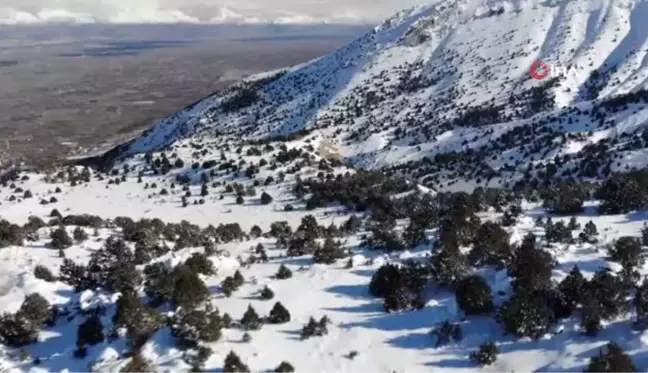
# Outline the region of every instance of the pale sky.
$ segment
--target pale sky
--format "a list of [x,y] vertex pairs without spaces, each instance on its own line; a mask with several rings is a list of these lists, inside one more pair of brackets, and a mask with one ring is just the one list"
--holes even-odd
[[366,22],[375,23],[402,9],[426,2],[426,0],[57,0],[56,0],[0,0],[0,23],[63,22],[168,22],[297,22],[305,23],[316,21],[343,22],[349,23]]

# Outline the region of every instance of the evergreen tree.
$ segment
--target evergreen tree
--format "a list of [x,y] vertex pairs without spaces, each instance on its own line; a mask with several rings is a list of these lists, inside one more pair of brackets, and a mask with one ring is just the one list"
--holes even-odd
[[604,214],[613,214],[626,213],[641,208],[646,205],[646,197],[642,187],[638,181],[631,175],[620,175],[608,178],[595,193],[595,198],[602,200],[599,209],[599,213]]
[[302,237],[307,240],[314,240],[318,238],[322,235],[322,230],[319,225],[316,219],[313,215],[308,215],[303,217],[299,226],[297,229],[297,232],[302,234]]
[[174,279],[173,300],[176,306],[189,310],[194,308],[208,299],[210,295],[210,292],[204,282],[186,265],[179,265],[174,271],[173,275]]
[[84,348],[88,346],[93,346],[100,343],[104,342],[103,325],[98,315],[92,315],[79,325],[77,332],[77,341],[76,343],[78,348]]
[[473,248],[468,257],[471,263],[476,266],[483,265],[491,265],[502,268],[510,261],[513,255],[511,247],[509,243],[510,237],[508,233],[497,224],[492,222],[485,222],[480,226],[475,235],[473,243]]
[[371,234],[371,238],[368,242],[375,250],[395,251],[401,251],[406,249],[407,245],[403,239],[396,230],[395,221],[391,220],[387,221],[380,221],[374,222],[370,228]]
[[215,342],[221,338],[223,325],[222,320],[217,310],[206,309],[208,310],[193,310],[186,312],[182,312],[178,315],[172,328],[173,335],[177,338],[177,343],[180,348],[197,348],[199,341],[210,342]]
[[301,335],[301,340],[307,339],[314,336],[323,336],[328,334],[327,326],[324,318],[318,322],[312,317],[310,317],[309,322],[302,328]]
[[289,311],[278,301],[273,307],[268,317],[268,322],[275,324],[280,324],[289,322],[291,318]]
[[271,203],[272,203],[273,199],[268,193],[264,191],[261,195],[261,204],[263,205],[267,205]]
[[583,232],[579,233],[579,238],[584,242],[591,243],[595,243],[599,240],[597,239],[598,233],[597,228],[595,224],[590,220],[584,227]]
[[245,330],[259,330],[261,327],[261,320],[259,316],[251,305],[249,305],[241,320],[241,324]]
[[77,242],[83,242],[87,240],[88,238],[88,234],[80,227],[76,227],[73,232],[73,239]]
[[642,245],[644,246],[648,246],[648,223],[643,222],[645,223],[644,224],[641,230],[641,237]]
[[637,320],[639,324],[643,327],[647,326],[648,320],[648,279],[644,279],[641,285],[637,289],[634,300],[634,305],[636,308]]
[[38,293],[33,293],[26,296],[18,311],[22,315],[32,322],[37,326],[44,324],[51,316],[51,308],[49,303],[43,296]]
[[223,370],[225,373],[245,373],[250,372],[248,366],[244,364],[241,360],[239,356],[232,351],[226,356],[224,363]]
[[142,279],[139,272],[135,267],[135,258],[133,253],[124,240],[116,237],[109,237],[105,242],[102,248],[93,252],[88,265],[89,276],[108,290],[115,292],[119,291],[121,292],[135,289],[140,283]]
[[270,299],[274,298],[274,292],[266,285],[262,290],[260,294],[261,298],[265,300],[272,300]]
[[394,289],[404,284],[404,279],[400,269],[401,268],[396,265],[389,263],[381,266],[373,275],[369,285],[369,291],[373,296],[380,297],[385,297]]
[[146,279],[144,285],[144,293],[150,298],[153,305],[158,306],[173,299],[173,296],[175,284],[175,279],[171,270],[162,262],[156,262],[145,267],[144,272]]
[[21,313],[12,314],[6,313],[0,316],[0,340],[9,347],[20,348],[36,342],[38,339],[39,329],[38,325]]
[[390,289],[387,293],[384,298],[384,303],[383,303],[385,312],[397,312],[409,308],[411,304],[411,295],[409,290],[405,285],[401,285],[394,288]]
[[471,270],[466,256],[461,253],[457,247],[455,248],[443,247],[431,256],[431,267],[432,273],[435,279],[440,285],[445,286],[454,287],[458,281],[468,275]]
[[549,252],[535,248],[535,235],[529,234],[524,239],[520,247],[516,250],[516,254],[508,270],[509,275],[515,278],[513,285],[517,289],[521,288],[529,291],[537,289],[545,289],[551,287],[551,275],[556,263]]
[[56,281],[56,278],[48,268],[42,265],[37,265],[34,269],[34,276],[39,279],[43,280],[47,282],[52,282]]
[[572,216],[567,226],[568,229],[574,231],[572,230],[576,230],[580,229],[580,224],[579,224],[574,216]]
[[306,255],[314,254],[322,247],[316,242],[314,238],[310,238],[305,235],[303,231],[298,231],[290,240],[288,243],[288,249],[285,254],[291,257],[296,257]]
[[221,283],[221,289],[226,297],[230,297],[238,288],[239,286],[236,285],[236,282],[232,276],[227,276]]
[[470,358],[476,365],[481,366],[485,366],[493,364],[497,360],[497,356],[500,351],[496,344],[492,341],[489,341],[479,346],[478,350],[471,353]]
[[154,309],[143,304],[138,296],[133,292],[126,292],[120,296],[116,303],[116,311],[112,319],[114,328],[125,328],[127,333],[127,340],[131,350],[136,351],[147,342],[152,335],[164,325],[163,317]]
[[458,306],[467,315],[478,315],[491,313],[494,309],[492,298],[491,288],[485,280],[481,276],[473,275],[460,280],[457,284],[456,289],[456,298]]
[[[607,270],[602,270],[595,273],[590,283],[587,296],[592,298],[600,313],[602,319],[607,320],[611,319],[623,313],[626,309],[626,292],[622,282],[619,278],[611,274]],[[584,313],[586,311],[584,306]]]
[[601,314],[601,306],[594,297],[586,294],[583,301],[581,323],[581,328],[586,335],[593,337],[597,336],[600,330],[602,317]]
[[560,183],[552,189],[546,192],[544,196],[543,206],[554,213],[561,214],[574,214],[582,211],[584,201],[587,196],[586,192],[579,184],[573,183]]
[[69,285],[74,287],[76,292],[84,290],[89,289],[95,286],[95,281],[89,278],[87,271],[85,266],[74,263],[71,259],[64,259],[59,271],[60,274],[59,279],[63,282]]
[[590,362],[585,372],[636,372],[637,370],[630,356],[625,353],[616,343],[610,342],[602,349],[600,351],[598,356],[593,356],[590,360]]
[[258,225],[254,225],[251,229],[250,231],[250,235],[254,238],[256,238],[260,237],[263,233],[261,229]]
[[452,341],[459,342],[463,339],[463,332],[460,325],[452,323],[449,321],[444,321],[431,332],[431,336],[435,337],[436,341],[435,345],[437,348],[448,344]]
[[412,220],[406,228],[403,234],[403,239],[407,247],[415,247],[422,244],[426,241],[425,232],[425,226],[414,220]]
[[571,230],[561,221],[554,224],[547,223],[545,229],[545,238],[548,243],[571,243],[573,239]]
[[360,228],[362,223],[360,219],[355,215],[351,215],[347,221],[343,224],[342,229],[344,231],[348,234],[355,234]]
[[545,302],[544,297],[539,297],[534,294],[523,291],[517,293],[510,299],[503,304],[498,313],[497,317],[506,332],[521,337],[530,337],[536,339],[541,337],[548,332],[551,325],[554,320],[552,311]]
[[212,262],[208,259],[206,255],[202,253],[193,253],[191,257],[185,261],[185,265],[195,272],[198,273],[209,276],[215,274],[215,270]]
[[339,242],[334,240],[331,238],[326,238],[323,245],[317,249],[314,254],[313,259],[315,263],[328,264],[332,264],[336,262],[336,260],[343,258],[345,255],[344,250]]
[[573,309],[579,304],[583,302],[584,296],[588,289],[588,282],[583,276],[578,266],[574,266],[568,275],[568,276],[563,279],[558,286],[558,290],[563,294],[568,305]]
[[287,279],[292,277],[292,273],[285,265],[281,264],[275,276],[278,279]]
[[239,287],[243,285],[245,280],[243,276],[239,270],[236,270],[233,276],[233,279],[236,286]]
[[50,237],[51,239],[50,246],[55,249],[64,249],[70,247],[73,243],[72,239],[67,232],[64,226],[61,226],[55,230],[51,232]]
[[614,245],[608,248],[608,260],[614,261],[620,263],[624,269],[631,270],[644,263],[645,257],[641,244],[638,238],[625,236],[618,239],[614,244]]
[[275,373],[291,373],[295,372],[295,370],[293,366],[289,363],[285,361],[284,361],[276,368],[274,370]]

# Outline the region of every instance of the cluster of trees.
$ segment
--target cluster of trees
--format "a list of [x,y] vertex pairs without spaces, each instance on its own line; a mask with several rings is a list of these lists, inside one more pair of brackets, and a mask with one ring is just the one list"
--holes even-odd
[[374,206],[381,207],[386,201],[388,195],[405,192],[413,189],[414,185],[402,179],[391,178],[380,172],[360,171],[353,174],[339,174],[334,177],[331,173],[328,178],[309,179],[296,184],[294,191],[298,198],[310,193],[311,195],[307,202],[307,209],[322,207],[331,202],[338,201],[353,210],[361,211]]
[[68,215],[64,217],[56,210],[53,210],[50,215],[51,219],[46,223],[42,218],[35,216],[30,216],[27,223],[22,226],[11,223],[6,220],[0,220],[0,248],[13,245],[18,246],[22,245],[26,239],[36,240],[35,234],[40,228],[50,227],[54,229],[51,234],[52,242],[52,247],[57,249],[71,246],[73,242],[64,226],[76,226],[74,233],[76,241],[82,241],[87,239],[87,235],[80,227],[97,229],[106,226],[106,222],[100,217],[86,214],[82,215]]
[[575,214],[583,211],[583,204],[586,200],[594,198],[600,200],[599,213],[606,214],[616,214],[630,212],[648,207],[648,171],[643,170],[620,174],[613,174],[598,185],[594,185],[572,181],[568,182],[561,182],[543,189],[540,193],[543,200],[544,207],[554,213],[561,214]]
[[148,251],[155,255],[162,255],[169,249],[164,247],[163,241],[169,241],[174,242],[174,249],[181,249],[187,247],[196,247],[210,245],[214,243],[226,243],[234,241],[247,239],[248,236],[242,230],[238,223],[224,224],[220,224],[216,227],[209,225],[203,228],[185,221],[178,223],[165,223],[159,219],[142,219],[138,221],[134,221],[130,218],[126,217],[119,217],[114,220],[114,224],[122,228],[122,232],[124,240],[136,243],[136,247],[141,246],[143,251]]
[[288,256],[294,256],[313,255],[314,263],[331,264],[347,255],[338,238],[346,234],[352,233],[351,230],[357,230],[360,223],[357,217],[353,216],[339,228],[333,224],[326,227],[318,224],[316,218],[312,215],[308,215],[303,217],[299,226],[294,232],[288,223],[284,221],[276,222],[271,225],[269,235],[273,237],[277,238],[277,248],[286,249]]
[[369,285],[369,290],[372,295],[384,299],[384,307],[387,312],[398,311],[410,308],[419,308],[424,305],[424,301],[422,292],[429,279],[429,268],[415,261],[408,261],[402,267],[394,264],[387,264],[380,267],[373,276]]

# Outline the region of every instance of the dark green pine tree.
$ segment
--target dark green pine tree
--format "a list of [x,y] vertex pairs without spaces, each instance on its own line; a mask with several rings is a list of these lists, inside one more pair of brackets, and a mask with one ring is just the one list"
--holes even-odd
[[277,302],[272,309],[269,314],[268,318],[268,322],[275,324],[280,324],[289,322],[291,318],[289,311],[279,302]]
[[274,292],[266,285],[261,291],[260,295],[262,299],[266,300],[270,300],[271,299],[274,297]]
[[464,278],[458,282],[455,290],[457,303],[466,315],[475,315],[488,314],[494,311],[491,288],[485,280],[480,276],[474,275]]
[[248,366],[244,364],[238,355],[231,350],[226,357],[224,362],[223,371],[226,373],[246,373],[250,372]]
[[582,274],[578,266],[575,265],[567,276],[558,284],[558,289],[563,295],[568,305],[573,309],[579,304],[581,304],[587,290],[588,282]]
[[278,367],[274,369],[274,372],[277,373],[290,373],[295,372],[295,370],[293,366],[289,363],[285,361],[283,361]]
[[241,320],[241,324],[245,330],[257,330],[261,328],[261,320],[259,316],[252,306],[249,305]]
[[292,277],[292,273],[285,265],[281,264],[275,276],[278,279],[287,279]]
[[643,283],[637,289],[636,294],[634,300],[634,304],[636,308],[637,320],[640,325],[645,328],[648,324],[648,280],[644,279]]
[[593,356],[590,360],[590,362],[585,372],[636,372],[637,370],[630,356],[625,353],[616,343],[612,342],[606,345],[603,349],[601,349],[598,356]]

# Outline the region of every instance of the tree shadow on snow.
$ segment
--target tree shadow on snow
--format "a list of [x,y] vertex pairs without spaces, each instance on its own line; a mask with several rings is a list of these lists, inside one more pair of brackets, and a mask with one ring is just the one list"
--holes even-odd
[[577,260],[559,263],[554,270],[562,272],[566,275],[576,266],[584,273],[594,273],[602,269],[608,268],[608,263],[603,257],[595,259],[586,261],[581,261]]
[[[428,306],[420,310],[405,311],[394,313],[386,313],[382,312],[372,317],[370,316],[367,320],[348,323],[343,325],[345,327],[357,327],[381,330],[386,331],[393,331],[414,330],[426,328],[431,329],[435,324],[448,319],[455,319],[453,310],[455,306],[448,303],[455,303],[454,299],[446,298],[432,306]],[[358,307],[367,307],[363,305]]]
[[382,303],[376,302],[371,303],[364,303],[360,305],[354,306],[323,308],[325,311],[338,312],[349,313],[372,314],[377,314],[384,313],[384,307]]
[[368,286],[363,284],[357,285],[338,285],[327,288],[325,291],[331,293],[351,298],[358,299],[365,299],[369,300],[378,299],[370,295],[368,290]]
[[[82,316],[78,316],[69,322],[64,318],[59,319],[56,326],[52,328],[44,328],[42,334],[50,335],[38,343],[25,347],[32,358],[39,358],[40,362],[39,367],[45,368],[49,371],[61,371],[65,370],[74,371],[89,371],[89,364],[99,360],[102,356],[109,355],[116,355],[115,358],[121,358],[126,351],[126,346],[122,338],[110,344],[107,339],[102,343],[87,348],[87,356],[82,359],[77,359],[72,356],[76,348],[76,338],[78,326],[86,319]],[[108,334],[106,327],[110,325],[110,317],[102,315],[101,320],[104,326],[104,334]],[[109,349],[113,352],[107,354]]]

